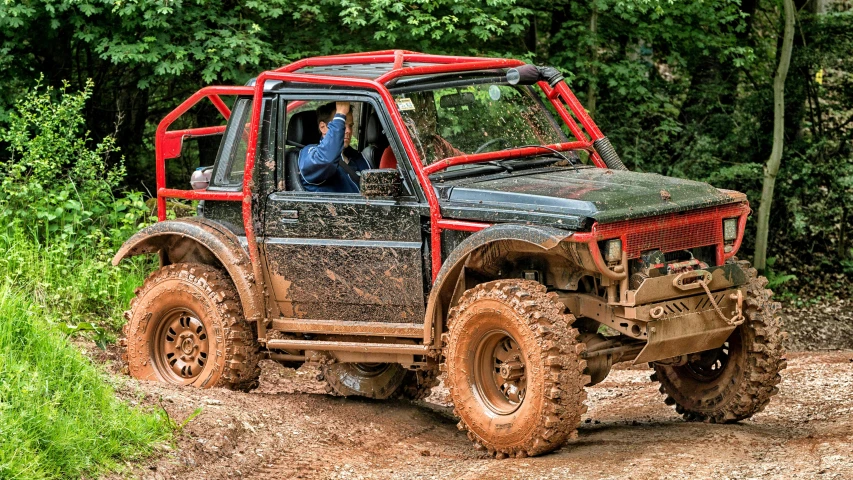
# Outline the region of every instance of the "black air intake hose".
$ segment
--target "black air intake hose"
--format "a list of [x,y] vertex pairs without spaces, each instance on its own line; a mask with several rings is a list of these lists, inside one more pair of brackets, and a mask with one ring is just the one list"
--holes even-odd
[[558,69],[548,66],[543,66],[538,68],[539,70],[541,79],[548,82],[549,86],[553,88],[558,82],[563,80],[564,78]]
[[508,69],[507,74],[507,82],[513,85],[517,84],[524,85],[532,85],[541,80],[546,81],[552,88],[565,77],[554,67],[542,66],[537,66],[528,64],[517,67]]
[[623,163],[610,142],[608,138],[604,137],[593,142],[593,145],[595,149],[599,154],[607,167],[612,170],[628,170]]

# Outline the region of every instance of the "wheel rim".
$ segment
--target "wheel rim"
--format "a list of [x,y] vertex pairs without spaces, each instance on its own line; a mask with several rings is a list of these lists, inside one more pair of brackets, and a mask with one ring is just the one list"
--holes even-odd
[[727,367],[731,353],[731,342],[727,340],[722,346],[716,349],[697,353],[690,356],[690,359],[686,365],[687,370],[696,378],[703,381],[711,381],[717,379]]
[[474,358],[474,382],[475,391],[490,410],[500,415],[507,415],[516,411],[524,401],[527,381],[525,370],[524,355],[518,343],[510,334],[503,330],[493,330],[484,334],[479,342]]
[[181,308],[167,313],[160,324],[154,344],[154,361],[161,374],[174,383],[188,384],[192,382],[200,375],[208,361],[209,351],[209,339],[204,325],[193,312],[187,309]]

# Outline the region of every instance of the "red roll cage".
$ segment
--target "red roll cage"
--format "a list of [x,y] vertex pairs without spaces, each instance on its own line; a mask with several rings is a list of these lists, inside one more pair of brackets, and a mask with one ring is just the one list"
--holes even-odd
[[[386,84],[399,77],[518,67],[525,65],[521,60],[434,55],[401,50],[386,50],[372,52],[315,57],[300,60],[278,69],[261,73],[252,87],[213,86],[202,88],[166,116],[157,127],[155,142],[158,220],[166,220],[166,198],[198,200],[241,201],[244,226],[251,262],[256,265],[259,254],[252,218],[252,191],[255,185],[253,176],[264,87],[268,80],[287,81],[365,88],[378,92],[387,108],[430,207],[432,271],[434,281],[441,267],[441,230],[479,231],[492,225],[488,223],[443,219],[429,175],[452,166],[528,155],[551,150],[586,150],[597,167],[608,168],[593,146],[593,142],[605,137],[563,80],[552,86],[543,80],[537,83],[574,136],[576,141],[550,145],[546,148],[530,147],[452,157],[424,166]],[[227,121],[231,113],[219,95],[253,96],[251,119],[242,190],[238,192],[221,192],[174,189],[166,186],[165,160],[179,156],[183,139],[222,134],[226,126],[205,127],[168,131],[171,124],[204,98],[209,99]],[[374,79],[337,75],[302,73],[296,72],[302,68],[392,63],[390,70]],[[601,259],[597,243],[602,237],[593,225],[592,232],[575,234],[568,240],[588,243],[598,268],[608,277],[619,280],[624,274],[611,271]],[[720,245],[718,261],[731,257],[737,249],[724,254]],[[749,210],[748,206],[741,214],[740,226],[744,224]],[[424,63],[428,65],[405,66],[406,63]],[[614,232],[610,239],[625,233]],[[735,246],[740,244],[741,232]]]

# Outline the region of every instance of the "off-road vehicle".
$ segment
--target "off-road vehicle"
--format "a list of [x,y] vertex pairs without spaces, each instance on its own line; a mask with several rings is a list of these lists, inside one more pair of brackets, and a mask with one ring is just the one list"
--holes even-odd
[[[331,392],[377,398],[427,396],[442,370],[456,413],[474,445],[498,457],[537,455],[553,450],[572,437],[585,410],[585,387],[602,381],[616,362],[649,363],[665,400],[688,420],[735,422],[761,411],[775,392],[785,365],[779,307],[754,269],[735,259],[750,210],[745,195],[698,182],[629,171],[556,70],[514,60],[441,56],[404,51],[383,51],[306,59],[259,75],[246,86],[203,88],[165,117],[156,131],[158,223],[141,230],[123,245],[112,263],[134,255],[159,252],[160,268],[148,277],[132,302],[125,331],[130,372],[135,377],[191,386],[250,389],[257,385],[261,358],[290,364],[317,363]],[[299,150],[320,140],[315,108],[332,101],[351,102],[354,111],[353,142],[373,168],[359,172],[360,193],[307,193],[299,169]],[[193,175],[193,190],[167,185],[166,161],[180,156],[191,139],[222,137],[212,168]],[[224,124],[171,130],[172,123],[202,99],[209,99],[228,122]],[[167,199],[198,200],[196,217],[167,220]]]

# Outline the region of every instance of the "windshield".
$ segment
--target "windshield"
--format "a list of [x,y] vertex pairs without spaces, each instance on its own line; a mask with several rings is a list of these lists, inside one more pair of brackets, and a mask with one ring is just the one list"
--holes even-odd
[[404,93],[395,95],[395,101],[424,165],[428,165],[442,159],[459,155],[489,152],[520,147],[527,145],[546,145],[565,142],[566,138],[558,125],[529,87],[493,83]]

